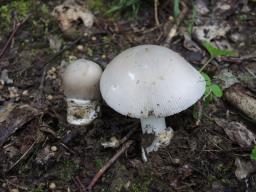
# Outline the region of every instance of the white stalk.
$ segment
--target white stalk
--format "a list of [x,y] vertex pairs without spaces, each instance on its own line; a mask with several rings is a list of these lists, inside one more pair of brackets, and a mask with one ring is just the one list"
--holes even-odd
[[[151,145],[148,146],[144,149],[146,150],[141,152],[145,153],[146,152],[147,154],[151,152],[156,151],[160,148],[158,147],[163,147],[169,145],[170,142],[173,136],[173,129],[170,127],[166,127],[165,118],[159,117],[151,117],[139,119],[141,120],[142,133],[145,134],[154,134],[155,136],[155,137]],[[146,159],[145,154],[142,154],[144,160],[146,161]]]
[[75,125],[89,125],[92,121],[98,117],[100,110],[99,102],[95,100],[88,100],[76,99],[68,98],[66,99],[67,105],[67,119],[68,123]]

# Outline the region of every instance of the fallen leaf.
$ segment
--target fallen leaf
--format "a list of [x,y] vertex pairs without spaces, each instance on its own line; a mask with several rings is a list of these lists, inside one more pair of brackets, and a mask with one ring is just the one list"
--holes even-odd
[[10,113],[15,107],[15,105],[11,103],[8,103],[8,104],[1,107],[0,108],[0,123],[6,120],[6,119]]
[[236,168],[235,173],[236,177],[240,180],[245,179],[248,175],[256,170],[256,168],[255,164],[254,164],[250,161],[240,160],[242,159],[236,158],[235,162]]
[[7,116],[3,119],[1,119],[5,121],[0,122],[0,147],[7,141],[8,137],[12,135],[14,133],[24,125],[40,114],[42,113],[37,109],[31,106],[27,105],[22,105],[14,108],[9,112],[8,112]]
[[216,124],[223,128],[223,129],[229,138],[231,140],[239,145],[239,146],[244,147],[251,147],[256,144],[256,138],[253,132],[252,132],[243,124],[242,123],[233,121],[231,122],[228,121],[223,119],[215,118],[215,120]]
[[87,9],[82,5],[75,2],[77,1],[73,0],[66,0],[63,4],[56,6],[53,11],[52,14],[59,22],[60,28],[64,31],[68,30],[74,26],[74,23],[78,22],[80,20],[83,22],[84,26],[88,27],[88,28],[92,27],[92,26],[94,22],[94,15]]

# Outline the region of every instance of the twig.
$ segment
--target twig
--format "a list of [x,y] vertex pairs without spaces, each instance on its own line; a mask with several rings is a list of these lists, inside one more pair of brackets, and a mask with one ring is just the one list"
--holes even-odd
[[184,18],[186,14],[188,9],[185,3],[183,2],[181,2],[183,8],[181,12],[177,18],[177,19],[175,23],[170,30],[164,43],[164,46],[168,47],[173,37],[176,36],[178,28],[181,22]]
[[81,192],[85,192],[86,190],[85,186],[83,185],[79,177],[77,175],[75,178],[77,182],[79,185],[79,189]]
[[91,192],[93,187],[94,187],[96,183],[108,169],[125,151],[126,150],[128,149],[133,142],[134,141],[127,141],[115,155],[102,167],[94,177],[90,183],[87,188],[87,191]]
[[214,58],[215,57],[210,57],[204,64],[200,69],[199,72],[202,72],[209,63],[211,63],[211,62]]
[[1,58],[4,54],[9,46],[12,40],[20,27],[28,20],[29,16],[28,16],[20,22],[15,25],[13,30],[7,41],[2,49],[1,48],[0,55],[0,60]]
[[133,129],[129,131],[128,134],[119,141],[119,145],[121,145],[125,143],[131,136],[136,130],[135,128],[131,128]]
[[69,152],[74,155],[76,153],[74,151],[67,147],[64,143],[60,143],[61,146]]
[[236,63],[238,64],[243,62],[244,61],[248,61],[253,60],[251,61],[256,61],[256,54],[251,54],[242,56],[238,57],[223,57],[217,58],[218,61],[225,62]]
[[22,190],[28,191],[27,190],[29,189],[27,187],[16,184],[11,182],[7,180],[6,179],[6,183],[9,185],[11,185]]
[[158,2],[159,4],[158,0],[154,0],[154,5],[155,19],[156,25],[159,26],[160,24],[158,16]]
[[203,105],[201,101],[200,100],[197,104],[198,108],[198,115],[196,123],[196,126],[199,126],[201,122],[203,110]]
[[36,139],[33,143],[24,153],[11,167],[11,169],[10,167],[8,171],[12,170],[20,161],[24,159],[27,155],[34,147],[38,141],[38,139]]

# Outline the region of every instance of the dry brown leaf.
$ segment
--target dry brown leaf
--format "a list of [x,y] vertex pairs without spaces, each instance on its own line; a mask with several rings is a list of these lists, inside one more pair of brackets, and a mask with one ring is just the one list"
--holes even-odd
[[94,15],[89,10],[85,8],[85,6],[79,4],[74,0],[66,0],[63,4],[56,6],[53,11],[52,14],[59,22],[60,28],[64,31],[69,30],[74,24],[76,22],[79,20],[81,20],[85,26],[89,28],[92,27],[94,20]]
[[228,121],[223,119],[215,118],[215,120],[216,124],[223,128],[223,129],[229,138],[231,140],[239,145],[239,146],[244,147],[251,147],[256,144],[256,138],[253,132],[252,132],[243,124],[242,123],[233,121],[231,122]]

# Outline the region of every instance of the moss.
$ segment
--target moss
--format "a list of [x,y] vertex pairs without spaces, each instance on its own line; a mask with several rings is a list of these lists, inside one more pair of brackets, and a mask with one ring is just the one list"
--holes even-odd
[[40,186],[37,187],[33,189],[32,188],[32,192],[44,192],[43,188]]
[[152,182],[152,178],[150,177],[144,177],[143,180],[139,180],[134,183],[131,187],[131,192],[148,192],[149,190],[150,183]]
[[[48,26],[49,18],[51,18],[49,9],[47,5],[35,0],[14,0],[9,3],[4,5],[0,5],[0,18],[1,22],[0,23],[1,33],[3,34],[8,32],[11,31],[13,27],[14,21],[19,22],[20,22],[30,15],[33,15],[33,17],[30,17],[28,22],[32,22],[32,34],[34,34],[34,29],[40,29],[48,30]],[[39,34],[37,30],[35,34]]]
[[95,165],[97,169],[98,170],[102,168],[103,164],[103,163],[102,159],[96,159],[95,161]]
[[103,2],[103,0],[88,0],[87,2],[88,8],[94,12],[99,12],[104,13],[108,10],[106,8],[106,4],[107,3]]
[[77,164],[70,160],[64,160],[57,170],[59,170],[59,174],[60,178],[64,181],[70,181],[73,177],[76,171],[79,169],[79,165],[77,165]]
[[23,20],[26,16],[27,17],[30,12],[30,8],[32,7],[32,1],[24,0],[14,0],[8,4],[0,6],[0,10],[1,16],[3,22],[2,23],[7,26],[12,24],[12,16],[14,13],[14,11],[16,15],[16,19],[19,21]]

